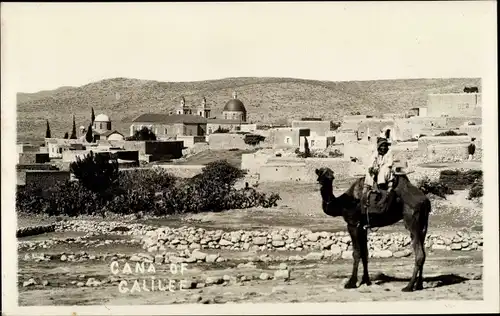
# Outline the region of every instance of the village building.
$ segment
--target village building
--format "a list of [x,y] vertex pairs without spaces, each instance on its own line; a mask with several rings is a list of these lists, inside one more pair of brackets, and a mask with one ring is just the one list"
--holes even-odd
[[227,132],[245,131],[249,131],[254,124],[247,124],[247,112],[242,101],[237,98],[236,92],[233,92],[233,98],[227,102],[222,112],[222,117],[211,117],[211,109],[207,107],[207,102],[205,96],[202,100],[201,104],[196,107],[191,107],[187,105],[184,97],[181,97],[181,101],[174,113],[149,113],[141,115],[134,120],[130,127],[130,136],[145,127],[151,130],[155,134],[158,139],[167,138],[171,138],[179,136],[205,136],[223,130]]

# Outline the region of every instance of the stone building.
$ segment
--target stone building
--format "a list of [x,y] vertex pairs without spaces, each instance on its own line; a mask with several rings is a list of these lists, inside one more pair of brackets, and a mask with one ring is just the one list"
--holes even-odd
[[211,110],[207,105],[207,101],[204,96],[199,106],[193,107],[188,106],[184,97],[181,97],[180,103],[177,107],[174,114],[158,114],[150,113],[141,115],[134,120],[130,127],[130,135],[132,136],[136,131],[146,127],[153,131],[158,139],[182,136],[205,136],[213,133],[221,129],[231,132],[244,131],[250,131],[257,128],[252,124],[247,123],[247,113],[243,102],[237,98],[236,92],[233,92],[233,98],[226,103],[223,109],[221,117],[211,117]]
[[427,116],[434,117],[446,116],[455,117],[481,117],[482,102],[480,93],[447,93],[445,94],[429,94],[427,101]]

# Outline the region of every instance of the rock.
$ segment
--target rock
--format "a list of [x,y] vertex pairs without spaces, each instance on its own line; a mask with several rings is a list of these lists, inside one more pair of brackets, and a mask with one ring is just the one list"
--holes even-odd
[[43,280],[42,283],[43,286],[48,286],[49,285],[49,281],[45,280]]
[[189,245],[189,249],[201,249],[201,245],[197,243],[192,243]]
[[299,255],[294,255],[296,256],[291,256],[287,259],[290,261],[301,261],[305,259]]
[[154,258],[154,263],[159,264],[165,263],[164,262],[164,256],[162,255],[156,255]]
[[89,278],[86,283],[86,286],[89,287],[91,286],[94,287],[101,285],[101,282],[97,280],[94,278]]
[[64,262],[65,261],[67,261],[67,257],[64,253],[60,258],[60,260]]
[[267,273],[264,272],[260,274],[259,279],[262,280],[268,280],[272,277]]
[[392,257],[393,254],[392,253],[390,250],[382,250],[374,252],[374,257],[377,258],[388,258]]
[[434,244],[433,244],[431,248],[433,250],[446,250],[447,248],[447,246],[443,244],[444,245]]
[[319,239],[320,235],[320,233],[312,233],[308,234],[306,238],[310,241],[315,242]]
[[201,295],[197,294],[195,294],[191,296],[188,301],[192,303],[197,303],[202,301],[202,299]]
[[286,281],[290,279],[290,270],[276,270],[274,274],[274,279],[277,280],[284,280]]
[[283,262],[281,264],[280,262],[279,269],[282,270],[287,270],[289,268],[287,264]]
[[285,242],[281,240],[273,240],[272,242],[272,246],[277,247],[283,247],[285,244]]
[[343,260],[344,259],[352,259],[353,257],[353,252],[350,250],[346,250],[344,251],[343,251],[341,256]]
[[312,252],[308,254],[305,257],[306,260],[319,260],[323,259],[324,255],[322,252]]
[[219,259],[219,254],[211,254],[206,256],[205,261],[209,263],[214,263],[217,259],[218,257]]
[[461,250],[462,248],[462,244],[460,243],[452,243],[451,248],[451,250]]
[[252,241],[253,244],[256,245],[260,246],[263,245],[267,244],[267,238],[265,237],[254,237]]
[[195,289],[197,286],[197,282],[194,280],[182,280],[180,284],[181,284],[183,290],[184,289]]
[[222,239],[219,241],[219,245],[222,246],[230,246],[234,244],[230,241],[223,239]]
[[272,288],[271,292],[277,294],[283,294],[288,293],[285,290],[285,288],[281,286],[277,286]]
[[205,261],[206,257],[207,259],[207,254],[203,252],[199,251],[192,251],[194,252],[190,255],[193,257],[197,260],[200,260]]
[[33,286],[37,284],[35,280],[32,278],[31,278],[28,280],[23,282],[23,287]]
[[408,249],[404,249],[404,250],[397,251],[393,253],[393,257],[398,258],[407,257],[411,255],[412,251]]
[[138,262],[142,261],[143,260],[140,256],[136,255],[132,255],[129,260],[129,261]]
[[330,248],[334,243],[334,241],[330,239],[328,239],[321,243],[322,249],[330,249]]
[[205,283],[208,285],[218,284],[222,284],[224,281],[222,277],[212,277],[210,276],[206,278]]
[[76,283],[77,288],[78,287],[82,287],[85,286],[85,283],[81,282],[80,282]]
[[342,254],[342,248],[340,246],[336,245],[332,245],[330,248],[330,252],[332,257],[336,258],[340,258]]

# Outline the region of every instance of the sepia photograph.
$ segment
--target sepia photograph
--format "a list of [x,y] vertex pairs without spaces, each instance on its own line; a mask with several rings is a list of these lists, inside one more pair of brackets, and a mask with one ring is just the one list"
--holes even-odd
[[239,314],[378,313],[499,312],[498,243],[498,103],[495,1],[399,2],[390,2],[24,3],[1,3],[2,109],[2,296],[5,315]]

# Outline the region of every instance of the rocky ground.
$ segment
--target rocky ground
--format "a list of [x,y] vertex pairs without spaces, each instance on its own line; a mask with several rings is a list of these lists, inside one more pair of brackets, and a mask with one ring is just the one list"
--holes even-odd
[[[413,293],[401,293],[412,273],[414,261],[408,232],[399,224],[369,234],[370,258],[370,270],[374,284],[347,291],[343,286],[352,269],[352,247],[341,220],[323,215],[316,207],[317,193],[314,187],[298,186],[282,193],[283,201],[277,209],[234,210],[226,212],[165,219],[123,217],[66,219],[62,218],[20,218],[18,224],[23,232],[18,239],[18,280],[20,305],[158,304],[252,302],[327,302],[449,299],[482,299],[482,236],[479,225],[481,213],[474,201],[462,202],[466,194],[460,192],[452,198],[432,202],[434,207],[429,234],[426,241],[427,255],[424,290]],[[46,232],[29,237],[29,231]]]

